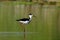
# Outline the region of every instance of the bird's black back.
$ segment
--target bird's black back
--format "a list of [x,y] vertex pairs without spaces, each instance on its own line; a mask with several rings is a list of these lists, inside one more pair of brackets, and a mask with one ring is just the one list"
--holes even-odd
[[29,18],[22,18],[24,19],[15,20],[18,21],[29,21]]

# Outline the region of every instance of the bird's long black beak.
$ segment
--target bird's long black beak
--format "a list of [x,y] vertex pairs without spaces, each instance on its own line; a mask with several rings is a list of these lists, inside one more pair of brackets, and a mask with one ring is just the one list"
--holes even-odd
[[35,17],[37,16],[33,14],[33,17]]
[[33,15],[33,17],[36,17],[36,15],[30,13],[29,15]]

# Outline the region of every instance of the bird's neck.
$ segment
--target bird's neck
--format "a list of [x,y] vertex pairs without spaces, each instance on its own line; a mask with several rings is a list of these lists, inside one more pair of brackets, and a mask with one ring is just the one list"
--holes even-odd
[[32,18],[33,17],[29,18],[29,21],[33,20],[32,19]]
[[33,20],[32,19],[32,15],[29,15],[29,21]]

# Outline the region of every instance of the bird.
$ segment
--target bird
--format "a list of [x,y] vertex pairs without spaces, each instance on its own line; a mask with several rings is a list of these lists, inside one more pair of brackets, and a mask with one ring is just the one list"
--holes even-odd
[[29,18],[24,18],[16,20],[17,21],[20,23],[25,24],[29,24],[31,22],[33,15],[31,13],[27,15],[29,15]]

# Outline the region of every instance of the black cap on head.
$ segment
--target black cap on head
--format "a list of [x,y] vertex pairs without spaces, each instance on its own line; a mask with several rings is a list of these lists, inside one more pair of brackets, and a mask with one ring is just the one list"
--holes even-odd
[[31,13],[28,15],[33,15]]

